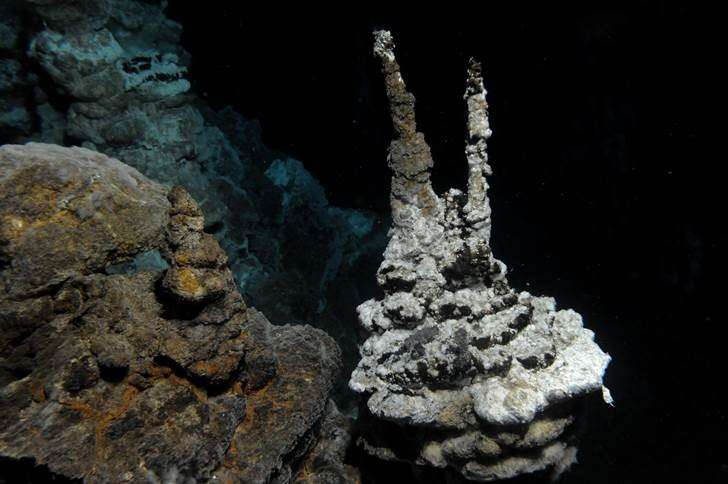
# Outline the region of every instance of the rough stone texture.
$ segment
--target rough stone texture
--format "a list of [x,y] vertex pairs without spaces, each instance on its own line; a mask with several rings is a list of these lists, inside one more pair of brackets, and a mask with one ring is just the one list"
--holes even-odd
[[0,7],[0,143],[32,140],[84,146],[125,161],[152,179],[168,186],[181,185],[198,201],[207,221],[207,231],[215,236],[228,256],[228,264],[244,296],[277,324],[308,322],[329,332],[344,349],[349,368],[356,364],[356,319],[350,308],[365,294],[368,298],[375,288],[369,279],[356,277],[362,268],[376,267],[376,260],[386,241],[384,233],[371,214],[330,206],[322,188],[298,161],[264,147],[258,125],[227,108],[215,113],[191,91],[187,75],[190,56],[180,45],[181,26],[164,15],[164,3],[135,0],[11,0]]
[[485,175],[490,174],[485,141],[490,137],[484,88],[479,65],[471,60],[465,96],[468,108],[466,155],[470,170],[467,194],[451,189],[441,198],[434,194],[428,179],[432,161],[422,134],[416,131],[413,96],[407,92],[394,56],[390,32],[375,32],[375,52],[382,64],[396,135],[388,155],[393,173],[391,196],[393,226],[377,279],[385,294],[382,300],[371,299],[358,307],[360,322],[370,335],[361,348],[361,361],[351,377],[350,388],[367,396],[367,411],[384,422],[363,441],[370,454],[435,467],[452,467],[471,480],[492,480],[552,468],[557,474],[574,462],[576,450],[568,436],[578,398],[601,390],[607,403],[612,401],[602,383],[602,376],[611,358],[594,343],[594,334],[583,327],[580,315],[571,310],[557,310],[554,299],[516,292],[507,284],[505,265],[494,257],[489,245],[491,218]]
[[32,130],[32,123],[31,114],[25,107],[28,88],[37,79],[27,79],[21,64],[22,54],[19,50],[20,43],[21,27],[20,16],[17,2],[9,1],[0,3],[0,137],[5,140],[29,134]]
[[[234,481],[243,475],[243,482],[265,482],[271,474],[271,469],[276,469],[274,482],[288,482],[295,470],[291,468],[291,464],[299,464],[320,434],[319,446],[327,445],[331,442],[330,416],[326,415],[323,419],[325,434],[319,431],[320,421],[326,411],[327,397],[332,385],[334,375],[340,364],[338,351],[330,338],[321,331],[305,326],[272,327],[270,335],[278,363],[278,373],[282,376],[274,380],[262,391],[250,396],[248,401],[253,410],[238,428],[231,444],[227,459],[217,476],[224,481],[228,479]],[[315,474],[299,480],[301,482],[318,482]],[[334,465],[341,468],[344,454],[334,456],[339,459]],[[336,482],[357,482],[352,478],[345,478]],[[281,414],[290,415],[290,419],[280,419]],[[322,452],[316,447],[313,451],[315,455]]]
[[340,365],[340,352],[331,337],[309,326],[272,326],[260,312],[246,306],[236,287],[224,253],[212,236],[203,231],[204,220],[194,200],[181,186],[168,190],[121,162],[90,150],[33,143],[0,147],[0,433],[0,456],[8,463],[27,459],[54,475],[94,482],[187,482],[218,478],[225,482],[288,482],[319,439],[319,427],[327,428],[326,404]]
[[353,432],[351,419],[341,414],[333,401],[329,401],[319,432],[319,441],[304,460],[298,473],[295,477],[294,482],[299,483],[335,484],[346,482],[361,483],[360,471],[349,465],[343,464],[347,450],[351,442],[351,436]]

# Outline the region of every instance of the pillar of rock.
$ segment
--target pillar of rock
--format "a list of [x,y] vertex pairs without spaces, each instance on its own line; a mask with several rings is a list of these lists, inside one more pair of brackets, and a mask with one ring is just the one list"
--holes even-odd
[[470,480],[487,481],[550,469],[558,473],[569,467],[577,455],[571,433],[576,408],[585,395],[601,391],[607,403],[612,401],[601,380],[611,358],[596,345],[593,332],[583,327],[581,316],[572,310],[557,310],[555,299],[512,290],[505,277],[506,266],[493,256],[489,243],[491,220],[486,178],[491,172],[485,145],[491,134],[480,64],[470,61],[465,96],[468,108],[466,156],[469,167],[468,194],[452,189],[440,197],[431,190],[430,175],[433,161],[423,135],[415,130],[414,97],[407,91],[394,55],[394,45],[390,32],[375,32],[375,53],[381,60],[395,133],[388,157],[393,174],[391,199],[394,223],[377,277],[385,297],[364,302],[357,308],[361,324],[370,334],[361,348],[362,359],[350,378],[350,387],[365,396],[372,432],[362,440],[367,451],[382,458],[456,470]]

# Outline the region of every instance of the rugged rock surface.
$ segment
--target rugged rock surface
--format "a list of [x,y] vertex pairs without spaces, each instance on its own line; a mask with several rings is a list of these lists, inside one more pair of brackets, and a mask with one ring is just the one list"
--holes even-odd
[[350,308],[375,289],[369,280],[351,275],[374,266],[386,240],[373,215],[330,206],[322,188],[298,161],[264,147],[258,125],[227,108],[215,113],[191,91],[187,73],[191,57],[180,45],[181,26],[164,15],[164,3],[139,0],[9,0],[0,4],[0,143],[40,140],[60,144],[76,144],[119,158],[165,186],[182,185],[198,201],[207,221],[207,231],[214,234],[228,256],[228,263],[244,297],[277,323],[311,323],[331,333],[343,348],[350,368],[356,364],[356,319]]
[[494,257],[490,248],[491,213],[487,196],[487,176],[490,172],[485,143],[490,136],[484,87],[478,63],[470,61],[465,97],[468,108],[466,155],[469,167],[468,194],[452,189],[440,198],[433,192],[429,179],[433,161],[423,135],[416,128],[413,96],[407,91],[395,58],[392,37],[387,31],[375,33],[375,54],[381,59],[395,132],[388,157],[393,174],[391,196],[393,226],[377,279],[386,296],[381,300],[372,299],[358,306],[359,319],[370,335],[361,350],[362,359],[351,377],[350,388],[367,396],[367,411],[382,421],[373,423],[371,434],[363,440],[366,449],[376,456],[430,466],[454,468],[469,480],[488,481],[551,468],[558,474],[575,460],[576,450],[569,436],[579,399],[592,392],[602,392],[606,401],[612,403],[608,391],[602,386],[602,376],[611,358],[594,343],[594,334],[583,327],[580,315],[571,310],[557,310],[554,299],[512,290],[505,277],[506,266]]
[[351,442],[351,438],[354,431],[351,419],[340,413],[334,401],[329,401],[326,414],[319,431],[319,441],[304,460],[293,482],[300,483],[335,484],[351,482],[353,483],[362,481],[358,469],[344,463],[346,454]]
[[[310,326],[274,326],[260,313],[245,304],[236,287],[224,253],[212,235],[205,233],[202,212],[182,187],[166,189],[121,162],[90,150],[33,143],[0,147],[0,455],[6,463],[24,460],[46,468],[53,475],[93,482],[190,482],[216,478],[223,482],[289,482],[301,469],[310,449],[335,461],[341,454],[319,449],[334,446],[329,422],[336,416],[327,400],[340,364],[340,353],[332,338]],[[328,482],[301,478],[301,482]]]

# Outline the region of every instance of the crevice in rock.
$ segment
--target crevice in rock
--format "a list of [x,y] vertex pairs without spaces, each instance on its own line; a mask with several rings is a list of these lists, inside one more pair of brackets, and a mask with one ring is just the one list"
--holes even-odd
[[137,254],[126,260],[109,265],[105,269],[106,274],[115,274],[132,275],[142,271],[148,271],[157,272],[165,270],[170,267],[169,263],[164,259],[158,249],[152,249]]
[[129,367],[115,367],[107,366],[99,364],[99,374],[101,379],[110,383],[121,383],[127,376],[129,372]]

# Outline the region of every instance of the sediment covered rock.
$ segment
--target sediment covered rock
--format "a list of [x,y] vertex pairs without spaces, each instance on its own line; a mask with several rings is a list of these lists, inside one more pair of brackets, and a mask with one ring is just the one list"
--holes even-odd
[[340,365],[340,350],[327,334],[308,326],[272,326],[260,312],[246,306],[236,287],[224,253],[213,237],[203,231],[204,219],[194,199],[181,187],[165,188],[117,160],[86,149],[32,143],[0,147],[0,456],[7,462],[29,461],[54,475],[94,482],[189,482],[217,478],[232,482],[288,482],[316,445],[328,419],[327,401]]
[[350,388],[367,396],[367,411],[377,420],[363,440],[366,450],[381,458],[455,469],[468,479],[486,481],[549,469],[560,473],[575,460],[576,450],[570,436],[576,406],[584,395],[602,391],[606,402],[612,401],[601,379],[611,358],[594,343],[594,334],[583,327],[581,316],[572,310],[557,310],[554,299],[512,290],[505,277],[507,266],[495,258],[490,247],[491,213],[488,200],[486,175],[491,173],[485,145],[491,134],[480,64],[470,62],[465,97],[468,108],[466,154],[469,169],[468,192],[451,189],[441,197],[434,193],[429,180],[433,161],[423,135],[416,128],[413,96],[407,91],[394,55],[394,43],[388,31],[375,32],[375,53],[381,61],[396,136],[389,150],[389,162],[393,173],[391,195],[393,225],[390,231],[390,240],[377,276],[385,298],[369,300],[357,307],[361,324],[371,334],[361,348],[361,361],[351,377]]

